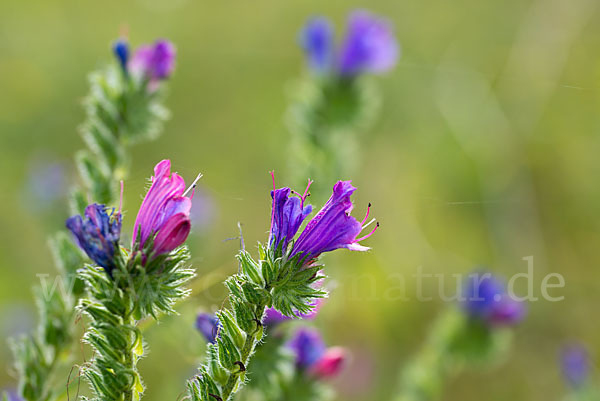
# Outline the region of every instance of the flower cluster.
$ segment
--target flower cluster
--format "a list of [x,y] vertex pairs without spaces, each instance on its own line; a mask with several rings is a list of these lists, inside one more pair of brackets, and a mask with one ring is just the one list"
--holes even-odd
[[302,196],[287,187],[276,189],[273,176],[274,189],[271,193],[272,199],[272,214],[269,245],[275,251],[281,250],[283,254],[289,253],[289,258],[299,257],[305,265],[317,258],[320,254],[342,248],[357,251],[365,251],[371,248],[360,245],[359,242],[371,236],[378,227],[378,222],[370,233],[362,237],[357,238],[364,228],[369,215],[370,204],[363,222],[359,222],[350,215],[353,205],[350,198],[356,188],[351,185],[351,181],[338,181],[333,188],[333,194],[321,209],[308,223],[297,239],[293,240],[303,222],[312,210],[312,206],[304,204],[309,193],[310,181]]
[[504,284],[501,280],[489,273],[476,272],[469,275],[463,294],[463,308],[470,317],[481,320],[490,325],[499,326],[513,325],[522,320],[526,312],[524,304],[510,297],[505,288]]
[[175,61],[176,51],[174,46],[170,41],[162,39],[156,40],[153,45],[145,44],[138,47],[131,58],[129,48],[127,41],[123,39],[118,39],[113,45],[113,51],[121,67],[126,74],[132,73],[137,77],[149,80],[149,89],[155,89],[159,81],[169,78],[175,67]]
[[363,73],[380,73],[388,70],[394,66],[399,56],[399,46],[395,38],[391,25],[385,20],[362,10],[357,10],[349,15],[346,36],[339,47],[335,47],[333,29],[329,20],[323,17],[315,17],[308,21],[300,35],[300,43],[305,52],[309,66],[316,72],[322,74],[333,74],[345,77],[353,77]]
[[[132,248],[142,253],[143,264],[149,259],[172,251],[184,243],[190,231],[191,225],[189,215],[191,204],[191,196],[186,196],[184,179],[175,173],[171,174],[170,169],[171,165],[170,160],[163,160],[156,165],[154,170],[155,174],[152,178],[152,184],[142,203],[135,222]],[[91,204],[85,210],[84,216],[76,215],[67,219],[66,226],[74,235],[79,245],[95,263],[104,268],[111,277],[116,264],[116,252],[119,247],[121,224],[121,213],[112,211],[109,216],[105,205]]]
[[299,370],[313,378],[322,379],[332,378],[340,373],[346,360],[346,353],[341,347],[335,347],[327,348],[323,339],[317,330],[308,328],[299,328],[287,345],[291,349],[295,356],[296,365]]

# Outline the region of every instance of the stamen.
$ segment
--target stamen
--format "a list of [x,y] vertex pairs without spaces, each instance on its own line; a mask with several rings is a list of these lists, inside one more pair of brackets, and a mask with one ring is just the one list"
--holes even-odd
[[371,222],[370,220],[366,225],[362,225],[362,228],[363,230],[377,220],[374,217],[372,220],[371,218]]
[[[273,232],[274,221],[275,207],[274,209],[275,202],[274,193],[273,191],[272,195],[273,200],[272,201],[271,224],[270,227],[270,232]],[[272,177],[273,185],[273,190],[274,192],[276,190],[275,185],[275,180],[274,171],[273,169],[270,173]]]
[[365,221],[366,222],[369,215],[371,206],[372,206],[370,202],[368,205],[368,206],[367,210],[366,215],[361,223],[361,226],[364,226]]
[[276,188],[275,185],[275,181],[274,170],[273,170],[269,172],[271,174],[272,178],[273,186],[273,190],[277,189]]
[[308,183],[303,195],[302,194],[302,198],[301,196],[303,203],[307,197],[310,196],[310,193],[308,192],[310,187],[313,182],[311,179],[308,179]]
[[358,242],[362,241],[368,238],[375,233],[375,232],[379,227],[379,223],[378,221],[375,228],[368,234],[358,239],[355,239],[354,241],[355,243]]
[[[199,173],[193,182],[183,194],[182,196],[186,196],[188,192],[189,192],[195,188],[199,179],[203,176],[202,173]],[[193,197],[193,194],[192,195]]]

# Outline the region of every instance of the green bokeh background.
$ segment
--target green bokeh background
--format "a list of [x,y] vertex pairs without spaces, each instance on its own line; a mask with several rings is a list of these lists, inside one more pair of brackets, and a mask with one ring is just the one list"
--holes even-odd
[[[350,366],[335,383],[344,400],[386,400],[393,395],[400,367],[416,352],[433,318],[446,305],[437,297],[429,303],[416,301],[413,275],[421,265],[425,273],[444,274],[446,287],[451,287],[452,276],[482,264],[508,276],[526,270],[525,256],[534,256],[534,295],[539,296],[543,276],[554,271],[565,276],[566,288],[552,290],[551,295],[566,296],[562,302],[530,302],[528,319],[516,330],[515,347],[500,367],[466,373],[449,384],[443,400],[559,400],[564,390],[556,360],[561,343],[574,339],[583,340],[593,352],[599,347],[595,304],[599,301],[600,154],[600,13],[596,0],[414,1],[294,1],[212,2],[187,0],[87,1],[5,1],[0,2],[0,267],[0,387],[14,387],[6,338],[31,326],[36,318],[30,289],[40,273],[54,273],[45,237],[63,224],[67,207],[38,205],[27,189],[32,163],[40,158],[63,162],[73,171],[72,154],[84,146],[75,128],[83,121],[81,100],[87,91],[86,74],[110,59],[109,43],[126,26],[133,45],[164,36],[175,42],[178,50],[177,68],[166,104],[174,113],[159,141],[135,147],[131,178],[125,183],[125,216],[130,228],[147,178],[158,160],[167,157],[188,181],[203,171],[201,189],[211,200],[212,223],[189,238],[199,277],[193,297],[178,308],[183,314],[146,330],[150,354],[138,364],[147,385],[145,401],[175,399],[202,357],[204,344],[192,327],[197,310],[214,310],[224,299],[219,280],[237,269],[233,256],[238,247],[236,222],[242,222],[247,246],[265,239],[269,223],[270,170],[277,170],[279,183],[284,184],[289,155],[289,134],[283,121],[291,81],[305,73],[302,57],[296,43],[296,33],[308,16],[319,13],[332,17],[340,31],[348,10],[361,6],[386,16],[394,23],[403,53],[397,68],[385,76],[376,78],[384,102],[377,123],[361,136],[361,172],[354,179],[358,216],[370,200],[382,229],[366,242],[374,251],[360,255],[341,252],[328,258],[332,295],[314,324],[322,329],[329,344],[347,346],[353,356]],[[425,280],[427,294],[437,294],[437,280]],[[76,364],[90,358],[89,350],[76,356]],[[67,383],[68,369],[57,376],[57,383]]]

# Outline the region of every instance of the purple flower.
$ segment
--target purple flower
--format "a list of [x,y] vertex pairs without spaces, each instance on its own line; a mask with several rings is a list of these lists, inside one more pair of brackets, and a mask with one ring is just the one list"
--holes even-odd
[[185,242],[191,228],[189,215],[191,207],[191,196],[187,197],[183,178],[174,172],[172,176],[170,171],[171,165],[170,160],[163,160],[155,166],[151,186],[143,201],[137,216],[134,227],[134,245],[138,245],[140,250],[144,248],[148,239],[154,237],[153,247],[152,251],[155,256],[172,251]]
[[325,344],[319,332],[315,329],[301,328],[296,331],[293,338],[288,343],[288,347],[294,352],[296,359],[296,365],[301,369],[308,369],[322,357],[326,350]]
[[117,40],[113,43],[113,51],[121,67],[126,74],[127,72],[127,65],[129,58],[129,46],[126,40],[121,38]]
[[199,313],[196,319],[196,328],[205,338],[209,343],[215,343],[219,329],[219,320],[215,315],[207,313]]
[[363,10],[357,10],[350,14],[348,21],[347,33],[341,45],[336,48],[333,38],[333,31],[330,23],[325,17],[318,17],[310,19],[300,33],[300,43],[305,52],[310,68],[319,73],[333,73],[343,77],[353,77],[363,73],[380,73],[391,69],[396,63],[399,56],[399,46],[394,36],[393,28],[389,22]]
[[386,71],[393,67],[397,61],[399,50],[391,25],[385,20],[377,17],[364,10],[359,10],[352,13],[349,18],[346,37],[342,46],[339,62],[339,71],[342,76],[353,76],[365,72],[378,73]]
[[333,31],[331,23],[325,17],[315,17],[308,21],[300,34],[300,45],[304,50],[308,60],[309,66],[314,70],[318,72],[323,72],[331,67],[334,52]]
[[365,251],[371,248],[360,245],[359,242],[371,236],[377,228],[379,224],[368,234],[361,238],[357,238],[363,229],[369,214],[370,204],[362,224],[349,214],[354,208],[350,198],[356,188],[351,185],[351,181],[338,181],[333,188],[333,194],[316,216],[311,219],[295,243],[290,256],[300,254],[303,259],[307,261],[313,260],[322,253],[342,248],[358,251]]
[[[263,319],[263,325],[269,327],[274,327],[280,323],[294,318],[284,315],[275,308],[271,307],[266,310],[265,315]],[[313,307],[311,311],[307,313],[297,313],[297,317],[303,319],[313,319],[317,315],[320,308],[325,299],[321,298],[313,301],[312,306]]]
[[158,40],[152,45],[143,45],[137,48],[129,66],[132,71],[149,79],[151,84],[156,85],[157,81],[169,78],[173,71],[175,66],[175,56],[176,52],[173,44],[166,40]]
[[114,259],[115,251],[119,245],[121,226],[121,213],[113,211],[108,215],[106,206],[97,204],[92,204],[87,206],[84,213],[84,217],[77,215],[71,217],[66,220],[66,226],[74,235],[79,245],[93,261],[106,270],[108,274],[112,277],[112,271],[116,267]]
[[308,190],[312,182],[310,180],[303,195],[290,197],[291,189],[286,187],[275,189],[275,182],[274,173],[271,173],[273,178],[273,191],[271,191],[272,203],[272,212],[269,245],[275,248],[281,247],[285,252],[290,241],[293,239],[305,218],[312,212],[312,205],[303,206],[308,194]]
[[308,328],[301,328],[296,331],[294,335],[287,345],[295,355],[296,359],[296,366],[301,370],[313,377],[320,379],[330,378],[338,374],[341,370],[346,359],[346,352],[341,348],[337,347],[327,348],[320,334],[317,330]]
[[23,401],[25,400],[21,397],[19,395],[16,391],[12,390],[8,390],[10,391],[5,392],[5,394],[7,401]]
[[463,306],[467,314],[473,318],[479,319],[493,325],[513,325],[522,320],[525,314],[525,307],[522,303],[513,299],[507,294],[503,283],[497,278],[490,273],[485,273],[477,272],[469,275],[463,293]]
[[573,344],[564,348],[561,353],[561,365],[563,376],[568,384],[575,388],[581,387],[586,381],[589,375],[590,365],[589,356],[587,350],[581,344]]

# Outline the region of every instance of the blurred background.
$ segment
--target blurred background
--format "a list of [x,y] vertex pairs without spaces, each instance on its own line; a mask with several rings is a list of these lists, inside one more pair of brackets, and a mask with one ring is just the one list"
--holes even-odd
[[[150,354],[138,364],[147,387],[145,401],[175,399],[203,356],[205,344],[193,327],[197,311],[214,311],[223,301],[222,279],[238,269],[234,256],[239,247],[237,221],[242,223],[247,247],[265,240],[269,226],[271,181],[267,171],[275,169],[279,185],[287,184],[290,135],[283,121],[292,81],[306,73],[296,34],[307,18],[319,13],[331,17],[341,33],[347,13],[358,6],[383,15],[393,22],[403,55],[394,71],[376,79],[384,102],[377,123],[362,135],[361,173],[351,178],[356,187],[356,216],[372,201],[372,212],[382,224],[378,233],[365,242],[374,251],[359,255],[341,251],[326,258],[332,294],[315,321],[330,345],[343,345],[351,351],[353,361],[336,381],[340,400],[388,400],[395,392],[399,370],[418,349],[433,318],[445,307],[434,280],[425,280],[425,294],[435,296],[431,302],[417,302],[413,276],[420,266],[425,273],[442,274],[451,294],[452,276],[482,264],[506,276],[526,271],[525,257],[534,256],[534,293],[539,297],[543,276],[555,272],[564,275],[566,288],[552,290],[552,296],[566,296],[562,302],[530,302],[528,318],[517,328],[514,347],[503,365],[462,375],[448,386],[444,400],[558,400],[563,391],[557,360],[558,349],[566,340],[579,339],[596,354],[600,321],[592,317],[600,297],[600,218],[599,154],[600,150],[600,22],[599,5],[595,0],[415,1],[281,1],[223,2],[136,0],[130,2],[30,1],[3,0],[0,4],[0,272],[0,388],[15,387],[6,338],[28,331],[37,320],[31,289],[40,274],[55,272],[46,243],[47,235],[61,228],[68,213],[65,201],[69,186],[76,178],[72,155],[84,145],[76,129],[85,116],[80,102],[88,90],[86,75],[111,59],[110,42],[126,29],[133,46],[162,36],[175,42],[179,54],[166,105],[173,113],[160,140],[134,147],[132,173],[125,185],[125,232],[130,232],[146,181],[156,161],[170,157],[176,170],[190,181],[199,171],[204,174],[196,196],[194,233],[189,240],[198,276],[192,297],[178,307],[181,317],[168,317],[145,330]],[[84,351],[75,358],[78,364],[92,356]],[[317,206],[326,199],[310,199]]]

